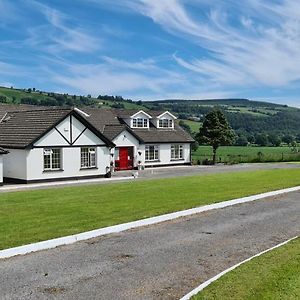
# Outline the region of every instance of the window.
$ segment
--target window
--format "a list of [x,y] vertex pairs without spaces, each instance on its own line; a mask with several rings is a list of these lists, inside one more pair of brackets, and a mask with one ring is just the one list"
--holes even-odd
[[160,119],[159,122],[159,127],[162,128],[172,128],[173,126],[173,120],[169,119],[171,120],[167,119]]
[[133,119],[132,123],[132,127],[137,128],[147,128],[148,126],[148,119],[138,118],[134,119]]
[[61,168],[61,149],[44,149],[44,170],[60,170]]
[[85,148],[81,148],[81,168],[95,168],[96,166],[96,150],[95,148],[83,147]]
[[181,145],[171,145],[171,159],[174,160],[184,159],[183,154],[183,146]]
[[150,146],[150,145],[145,147],[145,161],[155,161],[159,160],[159,147],[156,145],[152,145]]

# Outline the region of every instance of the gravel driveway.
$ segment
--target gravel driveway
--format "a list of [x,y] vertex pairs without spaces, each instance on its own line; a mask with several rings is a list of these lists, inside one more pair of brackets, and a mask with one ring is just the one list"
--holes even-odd
[[53,249],[0,261],[0,299],[161,299],[178,299],[204,281],[230,266],[261,251],[290,238],[300,234],[300,192],[284,195],[204,213],[152,226],[146,227]]

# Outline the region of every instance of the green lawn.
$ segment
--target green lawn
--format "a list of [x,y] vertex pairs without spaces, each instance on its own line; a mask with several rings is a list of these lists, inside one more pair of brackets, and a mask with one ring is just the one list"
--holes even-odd
[[229,173],[165,179],[159,179],[112,184],[83,186],[9,193],[0,193],[0,249],[2,249],[72,234],[149,217],[204,205],[283,188],[300,185],[300,169],[292,169],[290,170],[273,170]]
[[[265,162],[288,161],[300,161],[300,153],[293,153],[290,147],[259,147],[251,146],[247,147],[239,146],[225,146],[219,148],[217,152],[217,160],[221,162],[233,163],[246,162]],[[209,146],[200,146],[192,155],[192,159],[195,161],[200,160],[200,162],[207,158],[210,159],[212,158],[212,148]]]
[[233,271],[228,273],[206,288],[196,296],[191,299],[195,300],[239,300],[241,299],[246,300],[269,299],[275,300],[300,299],[300,238],[281,247],[256,258]]

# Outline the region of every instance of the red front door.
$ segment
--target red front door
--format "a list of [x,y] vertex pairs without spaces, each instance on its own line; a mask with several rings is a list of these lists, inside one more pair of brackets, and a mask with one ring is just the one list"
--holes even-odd
[[128,148],[123,147],[119,149],[120,169],[120,170],[124,170],[128,169]]
[[118,149],[117,147],[118,153],[118,154],[116,157],[115,166],[117,171],[118,170],[128,170],[133,168],[133,147],[119,147]]

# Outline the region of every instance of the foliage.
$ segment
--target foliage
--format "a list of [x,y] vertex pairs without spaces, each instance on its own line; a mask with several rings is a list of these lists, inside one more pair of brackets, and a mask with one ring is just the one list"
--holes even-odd
[[192,132],[191,128],[187,123],[182,120],[179,121],[179,126],[180,126],[186,131],[191,134]]
[[240,135],[236,140],[235,145],[240,146],[247,146],[248,144],[248,140],[246,136],[242,135]]
[[264,134],[258,134],[255,139],[255,143],[259,146],[264,147],[264,146],[268,146],[268,137],[267,135],[263,133]]
[[234,132],[231,128],[222,112],[218,110],[214,110],[205,116],[205,119],[203,125],[200,129],[196,137],[197,141],[201,144],[202,143],[212,146],[213,152],[213,163],[217,162],[216,161],[216,152],[219,147],[222,146],[230,145],[234,143],[235,136]]

